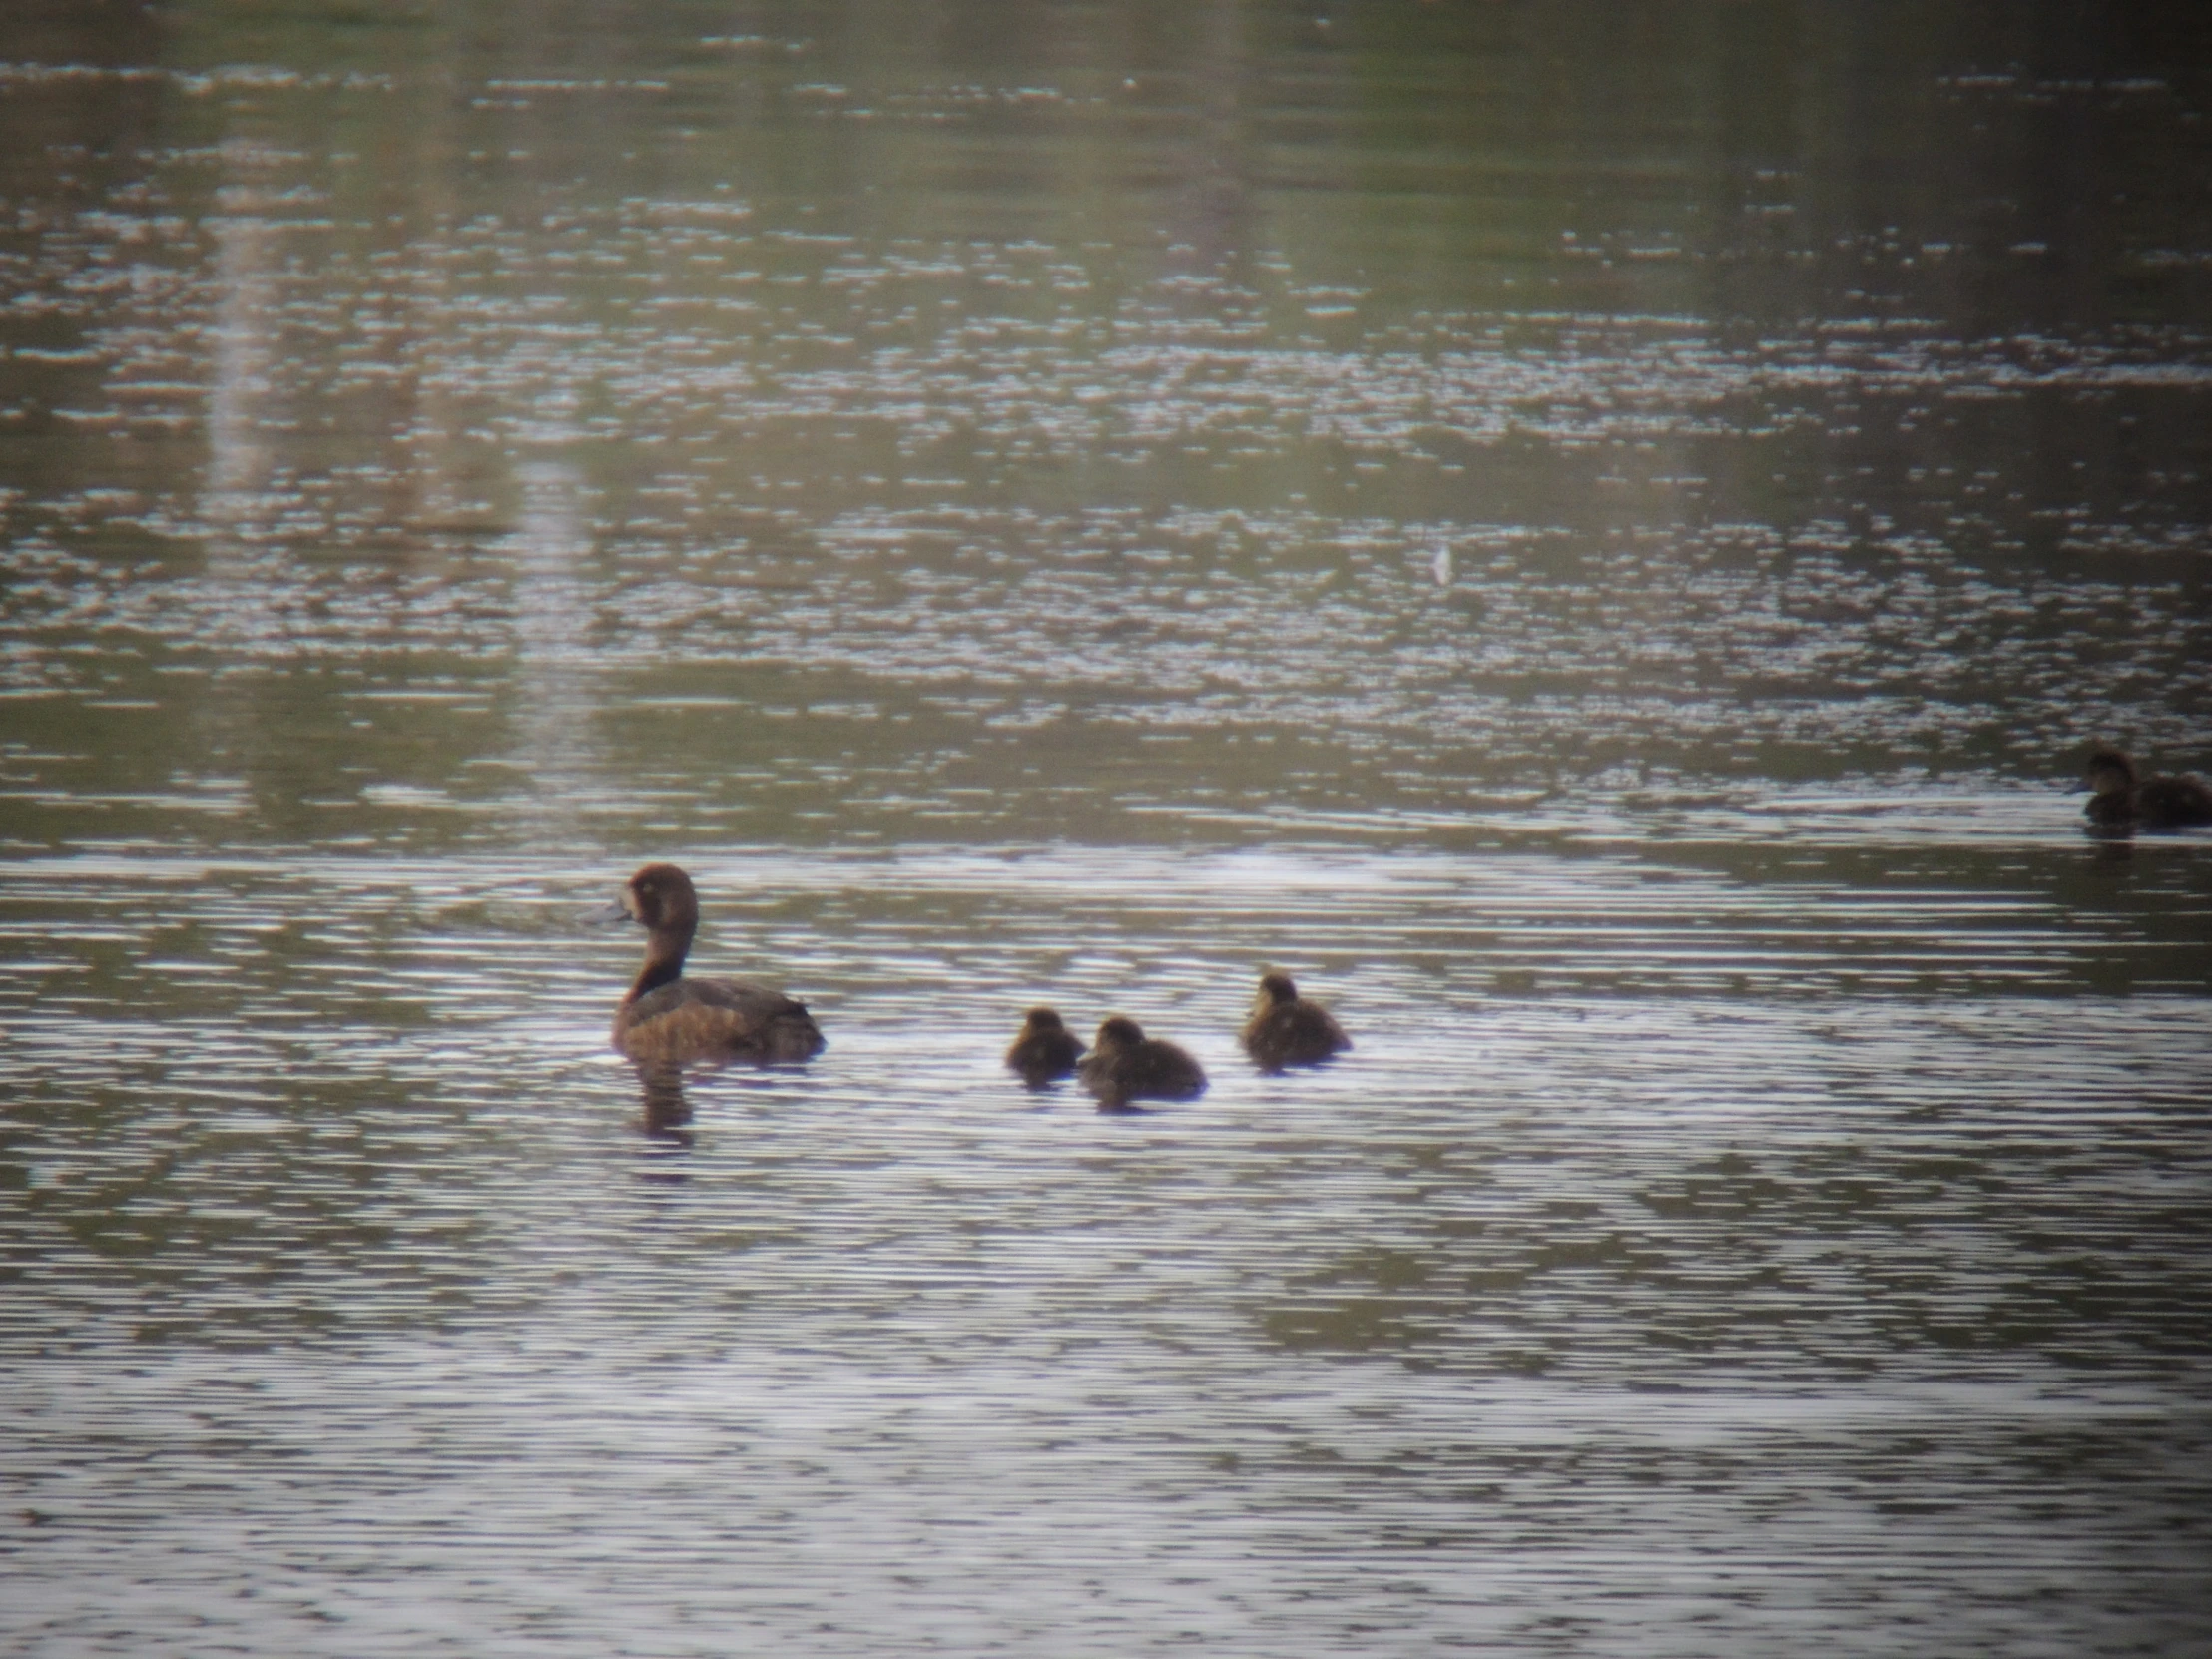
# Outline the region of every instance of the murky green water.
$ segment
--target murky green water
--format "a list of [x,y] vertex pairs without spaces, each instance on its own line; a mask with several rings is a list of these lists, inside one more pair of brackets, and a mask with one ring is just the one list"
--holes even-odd
[[[2174,770],[2212,765],[2212,59],[2190,10],[1743,5],[583,6],[19,8],[0,20],[0,1635],[28,1652],[1035,1653],[2192,1653],[2212,1640],[2212,836],[2090,840],[2068,785],[2099,735]],[[604,1044],[636,942],[582,918],[648,857],[685,863],[707,901],[700,967],[766,976],[807,999],[831,1047],[806,1070],[698,1076],[652,1100]],[[1124,1119],[1017,1086],[997,1056],[1037,999],[1084,1027],[1118,1009],[1191,1046],[1215,1079],[1203,1101]],[[1339,1011],[1359,1046],[1321,1072],[1265,1078],[1233,1046],[1259,966],[1278,962]]]

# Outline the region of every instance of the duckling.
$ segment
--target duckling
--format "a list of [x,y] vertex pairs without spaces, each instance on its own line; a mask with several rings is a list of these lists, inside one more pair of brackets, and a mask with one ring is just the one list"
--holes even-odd
[[2088,761],[2088,781],[2092,794],[2084,815],[2101,827],[2165,829],[2212,824],[2212,787],[2196,775],[2138,777],[2134,764],[2124,752],[2108,746],[2095,749]]
[[1091,1053],[1080,1061],[1076,1070],[1103,1110],[1126,1110],[1134,1099],[1189,1100],[1203,1093],[1208,1082],[1198,1062],[1178,1045],[1146,1037],[1136,1021],[1116,1014],[1101,1023]]
[[644,965],[618,1009],[612,1029],[613,1046],[634,1060],[662,1065],[738,1059],[801,1063],[821,1052],[826,1040],[804,1005],[771,988],[736,981],[682,977],[683,963],[699,922],[698,898],[688,874],[672,864],[656,863],[642,867],[630,879],[619,898],[622,911],[649,932]]
[[1289,1066],[1319,1062],[1353,1046],[1336,1019],[1321,1004],[1302,998],[1289,975],[1271,969],[1261,977],[1255,1009],[1241,1031],[1240,1041],[1252,1058],[1263,1070],[1274,1072]]
[[1057,1010],[1045,1005],[1028,1010],[1022,1029],[1004,1057],[1007,1067],[1019,1073],[1030,1088],[1034,1089],[1073,1073],[1086,1047],[1067,1029]]

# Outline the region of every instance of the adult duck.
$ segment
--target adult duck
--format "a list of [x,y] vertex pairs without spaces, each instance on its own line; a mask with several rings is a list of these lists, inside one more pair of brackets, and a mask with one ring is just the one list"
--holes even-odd
[[659,1066],[734,1060],[793,1063],[809,1060],[824,1049],[825,1039],[804,1005],[779,991],[746,982],[683,976],[683,965],[699,924],[699,900],[689,875],[674,864],[654,863],[639,869],[624,886],[619,902],[623,913],[648,931],[644,965],[617,1011],[612,1032],[614,1046],[635,1061]]

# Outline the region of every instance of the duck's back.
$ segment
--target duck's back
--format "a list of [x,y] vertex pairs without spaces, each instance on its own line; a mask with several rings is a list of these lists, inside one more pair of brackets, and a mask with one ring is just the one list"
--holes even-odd
[[1137,1084],[1135,1092],[1171,1099],[1191,1098],[1203,1092],[1208,1085],[1205,1073],[1194,1057],[1173,1043],[1149,1039],[1138,1051],[1133,1069]]
[[804,1061],[821,1052],[826,1041],[803,1004],[775,990],[745,982],[684,977],[626,1003],[617,1016],[613,1033],[615,1046],[632,1059],[670,1063],[746,1058],[774,1061]]
[[2194,773],[2171,777],[2154,777],[2144,782],[2137,791],[2136,810],[2145,825],[2162,828],[2195,826],[2212,824],[2212,787]]
[[1135,1099],[1187,1100],[1202,1094],[1208,1085],[1205,1073],[1195,1058],[1173,1043],[1149,1038],[1125,1047],[1093,1049],[1076,1067],[1081,1078],[1103,1105],[1119,1106]]
[[1276,1003],[1254,1014],[1241,1034],[1244,1045],[1256,1063],[1268,1070],[1320,1061],[1351,1047],[1350,1040],[1334,1017],[1318,1004],[1303,1000]]

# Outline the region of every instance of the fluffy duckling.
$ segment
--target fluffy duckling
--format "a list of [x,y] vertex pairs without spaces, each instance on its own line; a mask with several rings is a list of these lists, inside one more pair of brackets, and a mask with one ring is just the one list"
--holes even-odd
[[1118,1015],[1105,1019],[1098,1031],[1091,1053],[1081,1060],[1076,1070],[1103,1110],[1125,1110],[1135,1099],[1189,1100],[1203,1093],[1208,1081],[1198,1062],[1182,1048],[1162,1040],[1147,1038],[1134,1020]]
[[1005,1056],[1005,1065],[1021,1075],[1027,1085],[1033,1089],[1072,1074],[1085,1050],[1083,1043],[1067,1030],[1059,1013],[1049,1006],[1039,1006],[1028,1011],[1022,1029]]
[[649,931],[644,966],[619,1007],[612,1030],[613,1046],[634,1060],[662,1065],[747,1059],[770,1062],[800,1062],[812,1058],[826,1046],[822,1033],[803,1005],[774,989],[737,981],[682,977],[682,967],[700,918],[697,894],[687,873],[674,865],[656,862],[634,873],[619,898],[623,913]]
[[1319,1062],[1353,1046],[1337,1020],[1320,1004],[1301,997],[1289,975],[1271,969],[1261,978],[1254,1011],[1242,1029],[1240,1039],[1247,1052],[1262,1069],[1273,1072],[1289,1066]]
[[2212,824],[2212,787],[2197,775],[2139,777],[2129,756],[2114,747],[2099,747],[2088,759],[2088,781],[2092,793],[2084,814],[2094,824],[2108,828],[2168,829]]

